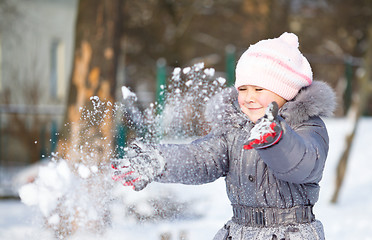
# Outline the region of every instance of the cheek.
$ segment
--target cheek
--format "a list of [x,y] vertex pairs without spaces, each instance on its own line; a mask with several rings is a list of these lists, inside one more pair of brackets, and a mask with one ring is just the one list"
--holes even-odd
[[238,102],[240,106],[243,105],[244,101],[244,99],[242,95],[240,93],[238,96]]
[[262,95],[260,95],[260,96],[256,98],[256,100],[261,106],[266,107],[273,101],[270,97],[269,99],[268,96]]

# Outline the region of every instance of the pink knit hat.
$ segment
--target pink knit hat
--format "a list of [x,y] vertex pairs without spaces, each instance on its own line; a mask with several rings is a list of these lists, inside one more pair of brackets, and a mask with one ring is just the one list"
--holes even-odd
[[290,100],[294,98],[302,87],[309,86],[312,82],[312,71],[309,63],[306,58],[302,55],[298,48],[299,47],[298,38],[295,34],[285,32],[278,38],[263,40],[249,47],[243,54],[239,60],[236,67],[236,76],[235,87],[237,88],[244,85],[252,85],[261,87],[269,90],[277,94],[287,100]]

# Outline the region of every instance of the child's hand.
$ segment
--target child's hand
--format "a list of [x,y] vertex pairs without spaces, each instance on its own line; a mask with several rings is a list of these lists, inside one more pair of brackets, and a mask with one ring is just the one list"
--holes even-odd
[[250,149],[254,148],[259,149],[266,148],[275,144],[279,141],[282,135],[282,128],[277,120],[278,110],[279,110],[277,102],[272,102],[267,107],[265,115],[260,119],[256,122],[255,126],[251,129],[249,138],[248,143],[244,145],[244,149]]
[[165,168],[165,163],[163,158],[158,151],[158,150],[151,146],[142,143],[136,142],[126,149],[126,154],[123,159],[116,159],[111,162],[111,166],[114,171],[112,178],[113,180],[122,182],[124,186],[132,186],[134,190],[139,191],[145,188],[147,185],[160,176],[161,176]]

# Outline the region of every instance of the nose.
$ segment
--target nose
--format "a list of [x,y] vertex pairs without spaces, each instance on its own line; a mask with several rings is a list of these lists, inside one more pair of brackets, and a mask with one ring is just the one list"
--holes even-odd
[[247,103],[253,103],[255,100],[254,93],[253,95],[252,91],[246,91],[245,95],[244,96],[244,101]]

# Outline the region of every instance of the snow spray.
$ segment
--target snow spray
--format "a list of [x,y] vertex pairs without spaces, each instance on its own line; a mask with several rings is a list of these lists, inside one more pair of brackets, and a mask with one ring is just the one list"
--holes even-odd
[[[19,192],[22,202],[27,205],[36,207],[49,228],[56,231],[56,237],[62,239],[72,234],[78,229],[89,230],[97,228],[97,224],[104,226],[110,222],[110,215],[107,210],[109,203],[114,197],[112,193],[113,183],[109,174],[102,175],[102,167],[93,150],[98,147],[112,147],[111,158],[117,158],[120,146],[100,146],[88,140],[85,144],[77,144],[73,146],[73,150],[81,159],[78,163],[70,164],[56,153],[52,153],[49,162],[40,168],[38,176],[34,182],[24,185]],[[138,108],[137,96],[126,87],[122,87],[123,100],[114,104],[114,108],[105,108],[111,102],[102,102],[96,95],[91,98],[93,110],[81,109],[85,124],[93,126],[102,123],[105,114],[109,114],[107,109],[111,109],[112,119],[118,125],[124,118],[126,127],[132,131],[134,138],[126,141],[134,140],[153,143],[164,142],[173,142],[197,137],[208,133],[209,129],[208,123],[205,119],[204,112],[205,107],[210,98],[222,90],[225,86],[226,79],[217,76],[213,68],[205,68],[203,63],[199,63],[190,67],[182,68],[175,68],[166,87],[164,87],[165,100],[164,105],[159,105],[156,101],[142,111]],[[58,232],[61,226],[69,226],[67,234]],[[117,128],[113,128],[114,134],[118,135]],[[160,212],[155,209],[149,212]]]

